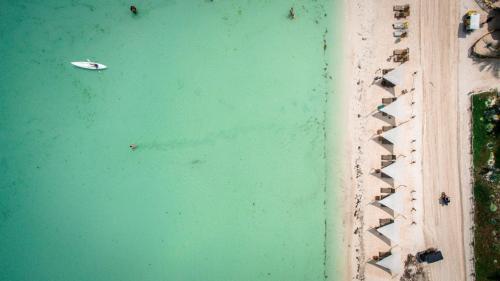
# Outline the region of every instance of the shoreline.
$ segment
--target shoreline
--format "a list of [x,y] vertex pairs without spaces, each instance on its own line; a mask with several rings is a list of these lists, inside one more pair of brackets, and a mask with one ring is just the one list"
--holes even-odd
[[[350,138],[344,133],[339,134],[338,131],[344,132],[349,131],[348,120],[348,110],[345,106],[349,101],[349,97],[344,84],[345,78],[344,67],[344,61],[345,37],[347,33],[345,31],[345,21],[346,13],[343,13],[346,6],[343,0],[335,3],[334,7],[336,16],[331,18],[330,25],[338,27],[330,30],[328,36],[331,41],[329,45],[335,46],[339,41],[341,50],[335,49],[327,49],[328,55],[328,63],[331,67],[333,71],[334,79],[330,84],[331,94],[335,95],[335,99],[329,99],[327,106],[327,133],[326,137],[327,143],[327,163],[326,224],[327,237],[326,242],[327,255],[325,269],[325,280],[345,280],[348,274],[347,265],[348,259],[343,258],[347,252],[346,247],[346,240],[350,238],[345,232],[349,227],[349,220],[346,220],[345,212],[349,212],[349,204],[346,203],[346,194],[342,188],[351,180],[345,175],[350,171],[349,163],[343,160],[348,156],[349,142]],[[340,38],[340,41],[335,39]]]

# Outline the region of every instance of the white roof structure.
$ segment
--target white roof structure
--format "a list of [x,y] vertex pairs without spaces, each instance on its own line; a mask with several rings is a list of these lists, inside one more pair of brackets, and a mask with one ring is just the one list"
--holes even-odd
[[[378,203],[387,207],[393,210],[395,213],[402,214],[404,213],[404,203],[403,192],[398,189],[397,188],[396,192],[378,201]],[[386,235],[389,239],[390,237]]]
[[403,84],[406,67],[404,64],[402,64],[393,70],[384,75],[383,78],[384,79],[394,85],[398,86]]
[[391,250],[391,255],[375,263],[378,265],[383,267],[387,269],[391,272],[392,276],[398,274],[402,272],[403,264],[403,263],[401,259],[401,252],[399,251]]
[[411,108],[409,104],[407,103],[406,99],[400,98],[397,99],[397,100],[381,108],[380,111],[381,111],[390,115],[394,117],[400,121],[409,119],[411,116]]
[[470,16],[468,29],[471,30],[478,30],[480,27],[480,15],[476,13],[471,15]]
[[378,228],[376,229],[377,231],[391,240],[391,244],[398,244],[400,241],[400,239],[401,219],[396,219],[394,222]]
[[404,174],[407,168],[407,164],[405,160],[400,158],[393,163],[381,169],[382,172],[387,175],[396,180],[400,179]]
[[392,144],[396,144],[397,142],[401,141],[402,129],[402,127],[400,126],[396,126],[396,127],[391,129],[388,131],[382,133],[381,136],[392,143]]

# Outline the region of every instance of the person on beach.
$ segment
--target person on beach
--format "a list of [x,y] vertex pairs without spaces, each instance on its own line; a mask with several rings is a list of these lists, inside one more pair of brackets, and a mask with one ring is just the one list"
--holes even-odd
[[133,5],[131,7],[130,5],[130,10],[133,14],[137,14],[137,12],[138,12],[136,7]]
[[135,151],[137,149],[137,145],[136,144],[133,144],[129,145],[129,146],[132,151]]
[[443,206],[444,205],[448,205],[450,203],[450,199],[449,196],[446,195],[445,192],[442,192],[440,199]]

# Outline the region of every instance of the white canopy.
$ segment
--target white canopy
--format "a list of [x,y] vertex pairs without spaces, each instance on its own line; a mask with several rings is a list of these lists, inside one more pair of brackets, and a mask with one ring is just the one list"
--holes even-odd
[[381,136],[392,143],[392,144],[396,144],[397,142],[401,141],[401,135],[402,127],[400,126],[396,126],[396,127],[391,129],[388,131],[382,133]]
[[480,15],[476,13],[477,14],[474,14],[470,15],[470,17],[468,29],[471,30],[478,30],[480,27]]
[[406,161],[403,159],[399,158],[393,163],[381,169],[382,172],[387,175],[396,180],[400,179],[403,175],[403,174],[407,167]]
[[397,99],[397,100],[381,108],[380,111],[381,111],[390,115],[394,117],[400,121],[409,119],[411,116],[411,108],[409,104],[407,103],[406,99],[400,98]]
[[406,68],[404,64],[402,64],[393,70],[384,75],[383,78],[384,79],[392,84],[397,86],[403,84],[404,80],[405,70]]
[[402,272],[403,264],[401,258],[401,252],[399,251],[391,250],[391,255],[375,263],[378,265],[390,270],[391,274],[395,275],[400,273]]
[[394,222],[378,228],[377,227],[377,231],[391,240],[391,244],[397,244],[400,242],[400,238],[401,220],[397,218]]
[[[402,214],[404,213],[404,209],[403,192],[399,190],[401,189],[396,189],[396,192],[378,201],[378,203],[383,205],[391,209],[396,213]],[[390,237],[386,235],[389,239]]]

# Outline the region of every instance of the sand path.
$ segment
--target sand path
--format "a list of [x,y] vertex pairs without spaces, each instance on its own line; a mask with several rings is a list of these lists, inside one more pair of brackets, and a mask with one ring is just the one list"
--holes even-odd
[[[459,19],[458,4],[456,0],[421,0],[421,63],[423,78],[423,99],[424,103],[423,122],[423,153],[422,158],[424,197],[424,234],[426,246],[439,248],[445,257],[442,262],[429,265],[427,269],[431,280],[466,280],[464,250],[462,196],[461,192],[462,188],[460,180],[459,154],[467,151],[462,152],[459,145],[459,128],[458,87],[458,34]],[[438,199],[441,192],[446,192],[452,199],[454,203],[444,208],[438,204]]]

